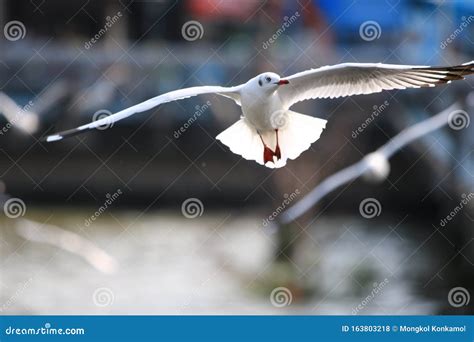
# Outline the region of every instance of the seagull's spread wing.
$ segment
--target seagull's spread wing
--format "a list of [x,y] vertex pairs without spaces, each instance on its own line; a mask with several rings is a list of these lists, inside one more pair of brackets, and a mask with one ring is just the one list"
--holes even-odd
[[284,78],[290,82],[289,84],[279,88],[278,92],[285,105],[289,107],[295,103],[308,99],[321,98],[334,98],[362,94],[378,93],[384,90],[414,88],[434,86],[438,84],[448,83],[452,80],[463,79],[465,75],[474,73],[474,61],[462,65],[446,67],[414,66],[406,65],[355,63],[347,63],[307,70]]
[[65,137],[75,135],[91,129],[95,129],[102,126],[111,124],[137,113],[143,112],[162,104],[195,96],[205,94],[216,94],[231,98],[238,104],[240,104],[240,97],[239,92],[240,86],[234,87],[206,86],[194,87],[181,89],[173,91],[157,96],[146,101],[113,114],[109,116],[78,127],[73,129],[57,133],[46,138],[46,141],[50,142],[60,140]]

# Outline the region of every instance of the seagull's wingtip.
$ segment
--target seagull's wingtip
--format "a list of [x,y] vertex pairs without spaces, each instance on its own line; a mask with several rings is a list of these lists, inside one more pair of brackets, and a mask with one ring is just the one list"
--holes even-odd
[[44,141],[49,142],[59,141],[60,140],[71,137],[78,134],[85,132],[90,128],[88,127],[81,126],[81,127],[71,129],[59,132],[55,134],[47,136],[44,140]]
[[63,139],[63,136],[62,136],[58,134],[54,134],[56,135],[51,135],[41,139],[43,141],[47,142],[51,142],[58,141]]

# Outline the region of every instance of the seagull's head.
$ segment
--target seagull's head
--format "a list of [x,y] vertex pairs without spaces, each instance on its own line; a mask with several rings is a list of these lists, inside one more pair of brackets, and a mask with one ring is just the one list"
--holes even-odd
[[270,72],[266,72],[257,76],[253,79],[251,81],[253,84],[253,86],[266,92],[270,92],[275,91],[278,87],[282,85],[289,84],[288,80],[281,79],[281,78],[278,74]]

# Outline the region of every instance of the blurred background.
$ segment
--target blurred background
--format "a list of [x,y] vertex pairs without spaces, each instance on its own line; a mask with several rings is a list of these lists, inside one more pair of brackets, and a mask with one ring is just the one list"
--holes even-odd
[[[41,141],[40,137],[100,118],[159,94],[182,87],[204,85],[237,85],[266,70],[288,75],[306,69],[345,62],[376,62],[425,65],[455,65],[474,59],[474,2],[387,0],[381,1],[281,0],[85,1],[37,0],[23,1],[1,0],[0,7],[0,192],[4,215],[0,219],[0,312],[7,314],[473,314],[474,276],[474,181],[474,125],[468,122],[474,107],[474,77],[437,88],[385,92],[368,96],[300,102],[295,111],[330,120],[321,138],[299,158],[279,170],[270,170],[233,154],[213,138],[238,119],[241,109],[230,100],[216,96],[201,96],[162,106],[100,130],[52,144]],[[391,160],[389,178],[377,183],[361,178],[333,192],[293,224],[277,225],[278,215],[330,175],[362,158],[405,128],[442,110],[459,100],[467,114],[461,128],[447,126],[406,147]],[[375,205],[375,215],[362,212],[360,204],[369,198]]]

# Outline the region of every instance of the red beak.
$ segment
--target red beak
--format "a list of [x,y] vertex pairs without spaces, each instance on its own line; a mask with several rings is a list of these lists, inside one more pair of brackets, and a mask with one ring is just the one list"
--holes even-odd
[[289,84],[289,81],[287,80],[280,80],[280,81],[276,83],[279,85]]

